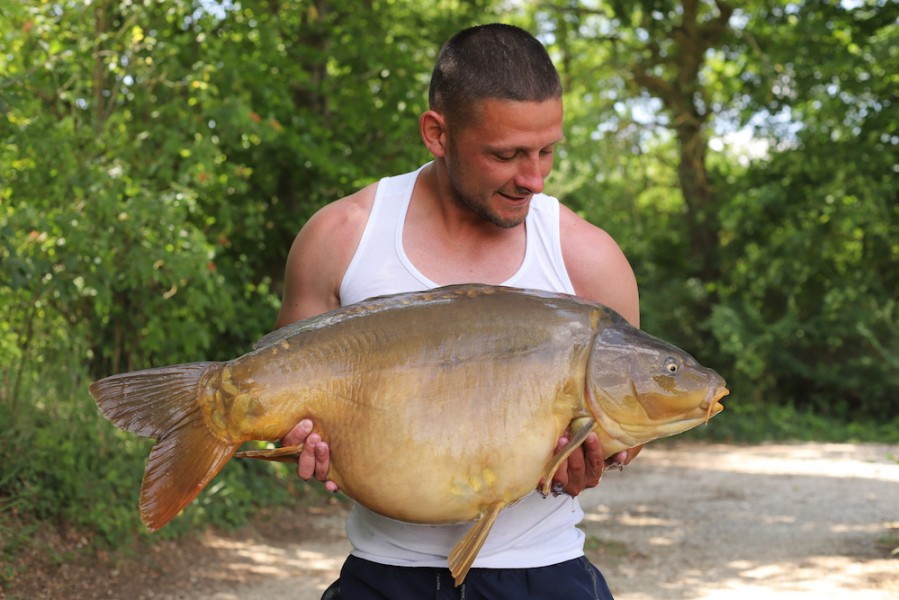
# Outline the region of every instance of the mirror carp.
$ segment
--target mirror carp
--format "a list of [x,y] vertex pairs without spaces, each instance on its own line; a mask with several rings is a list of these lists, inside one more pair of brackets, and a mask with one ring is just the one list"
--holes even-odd
[[[93,383],[89,389],[104,416],[121,429],[157,440],[148,459],[141,490],[140,516],[151,531],[161,528],[189,504],[248,440],[279,441],[300,419],[308,417],[332,450],[329,477],[353,500],[386,517],[413,523],[475,522],[447,559],[457,585],[462,582],[501,510],[534,491],[542,478],[545,495],[557,468],[591,431],[598,433],[605,456],[703,424],[723,409],[719,400],[728,393],[724,380],[683,351],[636,328],[609,308],[570,295],[485,285],[454,285],[427,291],[379,297],[294,323],[262,338],[251,352],[227,362],[197,362],[114,375]],[[239,453],[246,457],[295,460],[301,447]],[[556,453],[557,440],[569,430],[571,443]]]

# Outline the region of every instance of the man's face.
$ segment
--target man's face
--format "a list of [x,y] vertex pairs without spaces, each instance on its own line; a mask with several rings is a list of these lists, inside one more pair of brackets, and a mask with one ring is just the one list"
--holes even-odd
[[532,195],[543,190],[545,179],[552,169],[554,146],[562,140],[562,99],[532,102],[489,99],[477,103],[472,120],[461,128],[453,128],[451,123],[447,125],[448,144],[445,159],[451,191],[455,201],[484,219],[500,227],[511,228],[523,223],[528,211]]

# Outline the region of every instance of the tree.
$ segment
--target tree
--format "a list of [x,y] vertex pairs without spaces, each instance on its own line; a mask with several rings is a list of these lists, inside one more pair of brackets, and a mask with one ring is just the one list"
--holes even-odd
[[[135,514],[130,501],[147,452],[142,442],[123,437],[99,416],[87,392],[87,380],[112,373],[167,363],[235,357],[272,326],[277,310],[279,281],[292,236],[315,209],[382,175],[412,168],[423,158],[415,123],[425,100],[428,73],[440,43],[456,29],[484,17],[492,2],[300,0],[89,2],[6,2],[0,10],[0,358],[0,463],[0,506],[10,496],[38,517],[64,516],[112,539],[124,527],[134,527]],[[242,474],[260,467],[235,465],[216,488],[228,498],[215,518],[230,524],[286,487],[283,480],[248,481]],[[128,506],[114,506],[123,495]]]
[[899,186],[895,185],[899,156],[899,110],[895,95],[899,58],[894,49],[899,38],[899,8],[894,3],[864,2],[849,4],[813,2],[772,4],[754,14],[743,35],[756,51],[744,63],[742,79],[747,83],[744,114],[771,115],[765,119],[756,118],[758,136],[768,140],[769,157],[755,161],[731,189],[733,196],[721,212],[727,236],[723,251],[726,269],[721,285],[723,300],[712,321],[723,352],[731,357],[735,374],[756,389],[756,395],[781,395],[803,408],[849,420],[898,414],[899,404],[897,297],[899,290]]
[[6,344],[26,349],[19,366],[55,347],[69,349],[68,339],[85,340],[78,351],[89,355],[94,376],[160,362],[231,356],[269,328],[274,319],[277,288],[289,243],[303,222],[316,208],[353,190],[379,174],[410,168],[422,158],[415,122],[426,98],[425,79],[440,42],[489,4],[464,3],[439,17],[429,3],[325,1],[257,2],[199,7],[187,0],[122,3],[102,0],[91,3],[24,4],[11,11],[3,33],[3,69],[8,115],[3,128],[4,261]]
[[[541,3],[533,16],[557,54],[571,92],[566,98],[569,137],[563,169],[566,200],[616,235],[631,258],[641,285],[645,326],[688,347],[736,380],[735,386],[762,403],[774,399],[846,418],[892,407],[897,396],[891,356],[895,356],[896,238],[896,161],[895,52],[897,6],[883,2],[751,2],[735,8],[724,2],[606,2]],[[745,127],[755,131],[756,157],[709,151],[708,139]]]
[[[708,79],[708,60],[731,36],[730,21],[735,8],[728,2],[695,0],[647,0],[636,2],[561,3],[549,6],[546,15],[561,53],[561,61],[571,88],[594,88],[585,90],[586,98],[598,97],[621,116],[625,106],[636,112],[657,112],[656,123],[673,132],[678,187],[683,203],[682,224],[686,242],[681,275],[696,279],[705,292],[697,301],[693,318],[700,321],[707,317],[715,300],[715,283],[721,275],[718,254],[720,229],[718,215],[721,202],[707,159],[710,124],[723,102]],[[583,73],[593,75],[605,71],[612,84],[604,94],[597,89],[595,77],[579,81]],[[575,50],[586,55],[590,68],[572,67],[573,63],[585,59],[573,54]],[[655,110],[650,99],[657,100],[659,109]],[[619,132],[628,128],[626,119]],[[581,75],[573,75],[575,68]]]

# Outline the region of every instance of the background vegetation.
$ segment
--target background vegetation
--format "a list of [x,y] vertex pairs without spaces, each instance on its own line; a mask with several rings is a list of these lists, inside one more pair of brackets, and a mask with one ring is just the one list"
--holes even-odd
[[[417,116],[425,107],[429,69],[441,42],[462,26],[501,19],[537,32],[551,50],[566,84],[566,141],[547,189],[617,238],[630,258],[641,285],[644,329],[677,343],[726,375],[733,391],[725,414],[698,435],[750,441],[774,438],[897,441],[899,432],[899,5],[889,0],[633,0],[456,1],[450,0],[91,0],[0,1],[0,543],[7,556],[17,551],[40,522],[89,530],[95,543],[121,545],[141,533],[134,506],[148,443],[117,431],[99,417],[87,392],[88,381],[115,372],[182,361],[229,358],[242,353],[275,322],[286,252],[296,232],[316,209],[382,176],[410,170],[428,158],[417,137]],[[197,525],[239,523],[262,503],[291,501],[299,492],[295,477],[275,467],[234,464],[163,535],[173,535]]]

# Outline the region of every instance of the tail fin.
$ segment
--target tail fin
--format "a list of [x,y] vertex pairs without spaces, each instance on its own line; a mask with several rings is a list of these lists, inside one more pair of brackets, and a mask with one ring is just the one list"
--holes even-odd
[[93,383],[89,389],[104,416],[118,427],[141,436],[157,438],[157,442],[150,453],[141,489],[140,508],[141,519],[153,531],[158,530],[190,503],[234,454],[239,445],[214,436],[206,425],[201,402],[201,388],[207,372],[222,369],[222,363],[200,362],[114,375]]

